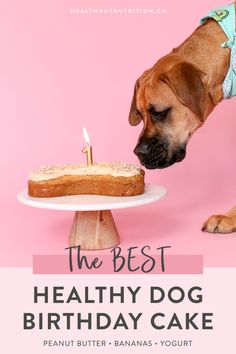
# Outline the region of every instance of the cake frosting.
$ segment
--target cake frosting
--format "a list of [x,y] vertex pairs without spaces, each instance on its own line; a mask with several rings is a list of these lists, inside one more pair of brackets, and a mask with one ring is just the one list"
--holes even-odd
[[53,179],[63,176],[74,175],[109,175],[117,177],[118,176],[122,176],[126,177],[138,175],[142,169],[140,167],[133,164],[129,164],[121,162],[115,163],[101,162],[99,163],[95,163],[89,166],[82,164],[74,164],[58,165],[54,165],[44,166],[37,170],[31,172],[29,178],[30,180],[35,182]]

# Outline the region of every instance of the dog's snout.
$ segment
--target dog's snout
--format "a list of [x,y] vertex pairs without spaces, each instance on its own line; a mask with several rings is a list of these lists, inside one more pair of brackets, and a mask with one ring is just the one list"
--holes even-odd
[[147,168],[151,169],[164,167],[164,166],[166,162],[168,146],[167,142],[165,142],[153,137],[152,138],[148,138],[144,137],[146,138],[141,138],[134,150],[134,152],[138,157],[142,165],[143,165]]
[[180,145],[176,148],[170,148],[167,140],[162,139],[155,137],[150,138],[142,137],[139,141],[137,145],[134,150],[134,152],[138,157],[142,165],[149,169],[162,168],[168,167],[176,162],[179,162],[183,160],[186,154],[186,145]]

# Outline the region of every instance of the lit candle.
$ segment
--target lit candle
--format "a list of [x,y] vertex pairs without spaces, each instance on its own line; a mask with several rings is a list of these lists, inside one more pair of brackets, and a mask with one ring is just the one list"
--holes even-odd
[[83,133],[84,139],[86,143],[86,145],[82,150],[83,153],[86,153],[87,163],[88,166],[93,164],[92,150],[92,146],[90,144],[90,139],[87,131],[85,127],[83,127]]

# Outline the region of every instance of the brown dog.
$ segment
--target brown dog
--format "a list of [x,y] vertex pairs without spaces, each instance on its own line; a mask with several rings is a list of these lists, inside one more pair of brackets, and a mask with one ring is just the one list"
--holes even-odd
[[[230,50],[227,48],[221,49],[221,43],[228,39],[216,21],[209,19],[205,24],[197,28],[190,37],[185,40],[179,47],[173,49],[171,53],[162,58],[150,69],[144,72],[142,76],[136,81],[129,119],[130,125],[137,125],[143,120],[144,126],[134,151],[142,164],[149,169],[164,168],[182,160],[185,156],[186,146],[193,133],[203,125],[211,111],[223,98],[222,85],[228,70],[230,58]],[[202,230],[210,232],[229,233],[236,230],[236,206],[224,215],[213,215],[204,224]]]

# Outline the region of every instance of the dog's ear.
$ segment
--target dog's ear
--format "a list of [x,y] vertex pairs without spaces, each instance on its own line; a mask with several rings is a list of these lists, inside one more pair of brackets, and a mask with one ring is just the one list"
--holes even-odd
[[135,126],[139,124],[141,122],[142,118],[141,113],[140,115],[137,111],[136,100],[137,91],[139,87],[138,79],[135,84],[133,98],[131,104],[131,106],[129,116],[129,121],[130,125]]
[[206,104],[207,92],[203,81],[206,74],[199,69],[195,66],[187,62],[182,62],[177,64],[176,64],[167,72],[160,75],[159,79],[164,82],[172,89],[179,100],[182,103],[195,113],[199,118],[202,122],[204,120],[205,104]]

